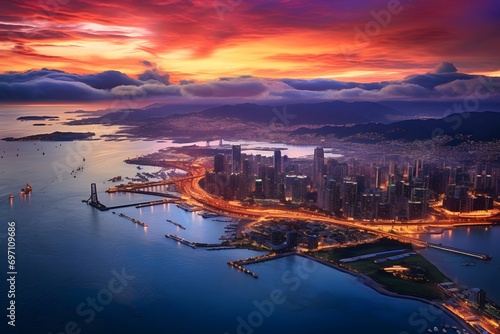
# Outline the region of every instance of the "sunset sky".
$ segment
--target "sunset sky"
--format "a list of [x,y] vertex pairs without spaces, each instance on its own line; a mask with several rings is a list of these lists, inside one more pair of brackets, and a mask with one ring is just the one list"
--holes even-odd
[[[422,0],[382,1],[338,0],[334,1],[276,0],[249,1],[245,0],[187,1],[161,0],[131,1],[58,0],[22,1],[9,0],[2,3],[0,18],[0,73],[38,71],[44,68],[80,76],[96,74],[111,70],[121,72],[131,79],[146,81],[154,74],[157,81],[176,85],[209,82],[223,78],[252,77],[268,79],[307,79],[363,83],[402,80],[410,75],[431,73],[441,62],[450,62],[461,73],[500,77],[500,5],[497,0],[460,0],[448,1]],[[12,77],[4,77],[1,81],[12,86]],[[177,93],[171,86],[168,94]]]

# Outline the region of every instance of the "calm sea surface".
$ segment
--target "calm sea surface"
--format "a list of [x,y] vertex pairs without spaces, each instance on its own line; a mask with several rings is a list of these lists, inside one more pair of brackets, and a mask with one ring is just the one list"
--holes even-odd
[[[96,211],[81,201],[90,195],[90,183],[97,183],[100,200],[108,206],[153,199],[145,195],[109,195],[103,192],[113,184],[107,180],[116,175],[133,177],[137,171],[136,166],[123,163],[126,158],[156,151],[169,145],[165,143],[136,141],[110,142],[100,140],[92,142],[0,142],[0,227],[0,248],[4,255],[7,249],[7,222],[12,221],[16,223],[16,328],[6,327],[7,287],[1,284],[2,327],[9,333],[272,333],[421,333],[429,327],[455,324],[452,320],[421,302],[384,296],[366,287],[351,276],[298,257],[291,257],[248,266],[260,276],[255,279],[228,266],[227,261],[258,255],[257,251],[241,250],[207,251],[203,249],[192,249],[164,237],[165,233],[177,234],[192,241],[218,242],[226,223],[202,218],[194,213],[187,213],[173,205],[168,205],[137,209],[133,207],[115,210],[117,214]],[[429,250],[426,255],[459,281],[485,289],[492,298],[499,295],[491,277],[498,277],[498,248],[493,240],[499,240],[498,229],[464,229],[443,235],[441,242],[497,255],[493,261],[466,268],[461,266],[462,258]],[[112,132],[115,128],[95,126],[69,128],[60,124],[42,128],[32,127],[32,123],[15,121],[16,117],[24,115],[57,114],[64,117],[60,110],[21,110],[14,108],[7,113],[0,112],[2,137],[56,131],[95,131],[98,135]],[[289,147],[287,154],[294,157],[312,153],[312,147]],[[119,217],[117,213],[123,213],[147,223],[149,227],[145,229]],[[19,191],[27,181],[33,186],[33,194],[21,198]],[[165,220],[171,219],[185,226],[187,230],[181,230]],[[145,167],[142,171],[153,172],[159,168]],[[4,276],[8,266],[4,262]],[[15,195],[9,202],[8,194]]]

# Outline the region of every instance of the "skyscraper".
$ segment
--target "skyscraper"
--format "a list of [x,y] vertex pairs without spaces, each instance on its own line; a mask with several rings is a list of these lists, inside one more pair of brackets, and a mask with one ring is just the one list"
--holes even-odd
[[238,174],[241,173],[241,146],[239,145],[233,145],[232,148],[232,168],[231,172],[234,174]]
[[274,168],[276,173],[279,174],[282,172],[281,152],[280,150],[275,150],[274,153]]
[[282,166],[281,151],[279,150],[275,150],[274,153],[274,158],[273,162],[274,170],[274,180],[273,189],[275,196],[281,197],[284,195],[279,191],[280,187],[280,184],[282,184],[281,178],[282,170]]
[[223,173],[225,170],[225,156],[222,154],[217,154],[214,158],[214,172],[217,173]]
[[313,185],[315,188],[319,188],[323,178],[322,179],[323,174],[324,164],[324,152],[323,148],[318,147],[314,149],[313,170],[312,177]]
[[343,216],[347,218],[352,218],[355,216],[358,202],[358,182],[349,180],[344,180],[343,185],[342,203],[343,211]]

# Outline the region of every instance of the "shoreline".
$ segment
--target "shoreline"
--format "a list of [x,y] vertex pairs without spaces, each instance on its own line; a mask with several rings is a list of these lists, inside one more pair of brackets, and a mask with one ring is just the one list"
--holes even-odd
[[439,309],[458,323],[458,324],[471,333],[475,333],[476,329],[474,328],[464,320],[440,303],[422,298],[390,291],[369,277],[365,275],[348,269],[305,253],[298,253],[294,254],[327,266],[331,268],[355,277],[364,285],[383,295],[391,297],[419,301],[435,307]]

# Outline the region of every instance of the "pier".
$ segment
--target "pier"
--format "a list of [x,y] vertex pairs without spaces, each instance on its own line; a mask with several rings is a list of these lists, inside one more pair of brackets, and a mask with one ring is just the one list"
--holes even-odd
[[123,192],[142,194],[161,197],[166,197],[174,199],[177,199],[178,197],[178,196],[167,193],[158,192],[141,190],[128,190]]
[[285,257],[292,255],[296,255],[298,253],[294,251],[292,252],[278,253],[274,253],[263,255],[248,258],[240,260],[234,261],[233,262],[239,265],[245,265],[258,263],[272,260]]
[[222,250],[226,250],[235,249],[238,247],[234,246],[221,246],[219,247],[210,247],[206,249],[209,251]]
[[186,245],[194,249],[199,247],[206,248],[208,247],[211,248],[223,247],[225,245],[221,244],[202,243],[198,242],[192,242],[182,238],[176,235],[169,234],[165,234],[165,237],[179,242],[182,244]]
[[441,245],[439,244],[427,243],[428,248],[433,248],[442,250],[454,253],[468,256],[476,258],[482,260],[489,260],[493,257],[487,254],[483,254],[465,250],[460,249],[448,246]]
[[198,247],[192,242],[190,242],[176,235],[169,234],[165,234],[165,237],[177,241],[182,244],[186,245],[194,249]]
[[293,252],[279,253],[275,253],[259,256],[252,257],[240,260],[232,261],[228,261],[228,265],[229,265],[250,275],[255,278],[259,278],[257,274],[243,267],[243,265],[247,265],[252,264],[263,262],[285,257],[292,255],[297,255],[297,252]]
[[177,203],[180,199],[174,195],[162,193],[142,191],[138,191],[134,190],[129,192],[131,192],[164,197],[168,197],[167,199],[151,201],[135,203],[132,203],[114,206],[109,207],[99,202],[97,195],[96,184],[92,182],[91,187],[91,195],[89,199],[81,201],[101,211],[106,211],[114,209],[124,208],[133,206],[137,208],[166,204],[173,203]]
[[161,200],[146,202],[135,204],[136,209],[137,208],[141,208],[146,207],[159,205],[173,203],[177,203],[178,201],[179,200],[171,199],[164,199],[166,200]]
[[255,273],[247,269],[235,262],[229,261],[228,260],[227,264],[239,270],[244,272],[245,273],[250,275],[255,278],[258,278],[258,275]]
[[136,219],[126,215],[122,213],[120,213],[119,216],[128,220],[138,225],[145,227],[149,226],[148,225]]
[[131,207],[133,206],[137,208],[140,208],[165,204],[174,203],[177,201],[170,200],[166,199],[168,200],[161,200],[145,202],[136,203],[132,203],[115,206],[110,207],[106,207],[106,209],[100,211],[106,211],[112,209],[116,209],[120,208]]
[[173,179],[156,181],[146,182],[140,182],[117,186],[118,187],[111,187],[106,190],[107,193],[126,192],[140,192],[140,189],[169,185],[189,180],[196,178],[195,176],[189,176],[185,177],[177,178]]
[[186,230],[186,228],[182,225],[169,219],[166,219],[167,222],[169,222],[174,225],[182,229]]

